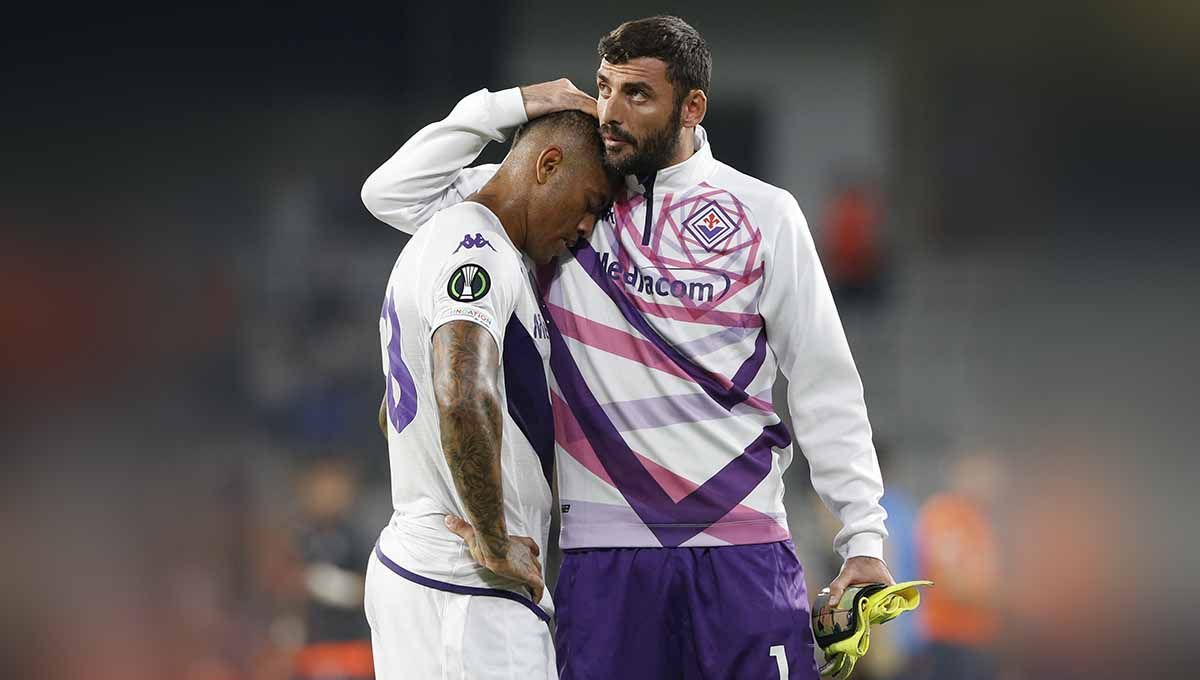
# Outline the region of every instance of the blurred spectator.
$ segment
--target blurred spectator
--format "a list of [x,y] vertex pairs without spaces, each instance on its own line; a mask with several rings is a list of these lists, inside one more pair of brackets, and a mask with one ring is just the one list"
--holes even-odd
[[874,190],[866,181],[843,182],[833,197],[826,218],[823,258],[831,289],[840,306],[879,301],[885,291],[885,260],[880,231],[881,216]]
[[[1146,543],[1148,523],[1129,487],[1136,483],[1132,474],[1118,477],[1096,463],[1101,459],[1091,450],[1074,450],[1070,444],[1061,444],[1052,455],[1027,466],[1028,476],[1012,511],[1012,544],[1008,545],[1005,637],[1018,677],[1053,677],[1061,680],[1106,677],[1174,677],[1164,656],[1145,653],[1149,649],[1179,649],[1192,645],[1196,637],[1183,617],[1188,581],[1194,574],[1172,563]],[[1162,561],[1171,580],[1173,597],[1163,598],[1152,586],[1164,576],[1149,565]]]
[[922,594],[921,625],[928,644],[921,661],[919,676],[933,680],[988,680],[997,676],[992,651],[998,634],[999,552],[992,511],[1002,485],[1002,467],[989,454],[975,454],[956,461],[952,469],[949,491],[933,495],[923,505],[917,517],[916,530],[917,563],[920,577],[934,581],[935,586]]
[[356,680],[374,677],[370,645],[370,631],[363,612],[364,575],[370,547],[362,541],[352,522],[350,511],[357,493],[357,481],[346,463],[339,460],[317,460],[303,471],[300,482],[300,495],[303,523],[297,534],[297,550],[304,563],[305,607],[305,644],[296,657],[294,678],[309,680]]

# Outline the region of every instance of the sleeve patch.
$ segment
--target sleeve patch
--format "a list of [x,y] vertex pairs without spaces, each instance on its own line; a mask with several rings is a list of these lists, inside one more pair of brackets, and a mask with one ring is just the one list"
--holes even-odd
[[456,302],[476,302],[484,298],[490,291],[492,287],[491,277],[483,267],[475,264],[467,264],[459,267],[450,275],[447,285],[447,295]]

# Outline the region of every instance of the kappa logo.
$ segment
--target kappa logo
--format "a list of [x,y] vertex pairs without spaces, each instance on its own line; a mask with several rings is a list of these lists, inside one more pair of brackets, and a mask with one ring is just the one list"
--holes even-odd
[[447,292],[450,298],[459,302],[474,302],[483,298],[490,291],[491,285],[490,276],[485,269],[477,265],[462,265],[452,273],[447,285]]
[[486,247],[490,248],[495,252],[497,251],[481,233],[476,233],[473,238],[470,234],[465,234],[462,241],[452,254],[455,254],[463,248],[469,249]]
[[716,201],[709,201],[684,222],[685,227],[700,243],[706,250],[711,251],[718,245],[734,234],[738,230],[737,222],[728,215]]

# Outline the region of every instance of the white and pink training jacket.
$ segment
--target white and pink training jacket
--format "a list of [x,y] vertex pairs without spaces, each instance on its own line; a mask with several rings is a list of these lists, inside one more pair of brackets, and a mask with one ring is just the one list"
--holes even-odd
[[[792,458],[792,438],[775,411],[770,393],[778,368],[789,379],[788,400],[796,442],[809,461],[814,489],[844,524],[834,543],[840,555],[882,557],[886,513],[879,504],[883,489],[860,383],[806,220],[791,194],[716,161],[703,129],[696,128],[697,151],[689,159],[641,180],[630,176],[611,213],[596,224],[594,235],[540,278],[551,339],[551,389],[564,548],[714,546],[772,542],[788,538],[782,477]],[[465,199],[490,179],[498,165],[469,167],[490,140],[500,141],[527,120],[519,88],[493,93],[482,90],[462,99],[446,119],[421,129],[367,180],[361,195],[366,206],[378,219],[411,234],[436,211]]]

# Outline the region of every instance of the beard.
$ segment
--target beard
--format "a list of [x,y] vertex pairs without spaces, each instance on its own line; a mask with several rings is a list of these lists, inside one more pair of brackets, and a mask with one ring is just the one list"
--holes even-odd
[[633,151],[623,158],[614,158],[606,151],[604,157],[604,164],[609,171],[621,176],[628,175],[645,176],[665,167],[669,164],[676,152],[679,142],[679,122],[683,102],[679,102],[664,126],[648,133],[645,137],[638,139],[619,126],[609,125],[601,126],[604,132],[615,138],[627,142]]

